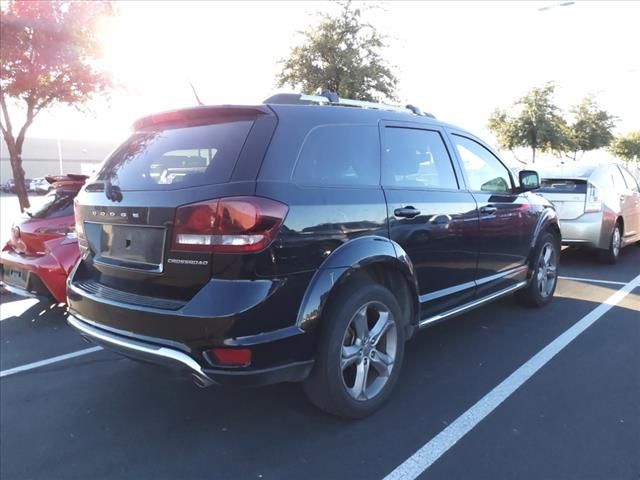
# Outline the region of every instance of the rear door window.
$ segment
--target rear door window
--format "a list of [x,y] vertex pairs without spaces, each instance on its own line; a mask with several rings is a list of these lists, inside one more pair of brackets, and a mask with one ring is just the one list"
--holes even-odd
[[630,172],[623,167],[620,167],[620,170],[624,178],[626,184],[629,189],[635,192],[639,192],[640,188],[638,182],[633,176]]
[[310,131],[301,148],[293,175],[294,182],[301,185],[326,186],[378,186],[380,180],[379,135],[377,126],[363,125],[323,125],[315,128]]
[[613,165],[609,167],[611,179],[614,187],[617,192],[624,192],[628,188],[622,175],[620,171],[617,166]]
[[436,131],[410,128],[386,127],[384,133],[383,166],[382,184],[387,187],[410,188],[457,189],[458,185],[449,154],[440,133]]
[[97,175],[96,181],[110,182],[123,190],[167,190],[212,184],[224,183],[229,180],[245,141],[253,124],[253,120],[238,120],[221,123],[177,128],[147,129],[135,133],[104,162]]

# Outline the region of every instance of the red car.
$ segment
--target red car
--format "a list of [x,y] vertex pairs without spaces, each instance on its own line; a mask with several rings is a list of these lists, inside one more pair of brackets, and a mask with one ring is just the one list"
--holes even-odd
[[46,177],[52,185],[52,190],[44,198],[44,202],[37,207],[26,211],[12,227],[11,238],[0,253],[0,273],[3,285],[7,290],[23,296],[52,298],[61,303],[66,303],[66,281],[68,275],[79,259],[80,255],[76,233],[73,206],[74,199],[86,180],[87,176],[70,174],[64,176]]

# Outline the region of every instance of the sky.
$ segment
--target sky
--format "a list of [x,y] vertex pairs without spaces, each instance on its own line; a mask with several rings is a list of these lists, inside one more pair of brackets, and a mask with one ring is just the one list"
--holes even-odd
[[[399,78],[398,95],[403,103],[412,103],[444,120],[474,132],[493,144],[495,140],[486,127],[487,118],[496,107],[506,107],[531,88],[552,80],[558,85],[556,101],[565,110],[588,94],[596,94],[600,105],[619,117],[617,134],[640,128],[640,2],[582,1],[563,7],[557,1],[441,2],[359,2],[360,7],[375,6],[364,14],[389,41],[385,55]],[[189,82],[194,85],[205,104],[258,103],[276,91],[292,91],[274,87],[279,62],[301,39],[300,31],[315,23],[314,12],[337,12],[337,5],[326,2],[211,2],[129,1],[117,3],[119,15],[101,25],[104,53],[103,63],[119,85],[109,99],[91,102],[88,113],[61,107],[42,113],[30,131],[31,136],[116,141],[126,136],[134,119],[149,113],[196,104]]]

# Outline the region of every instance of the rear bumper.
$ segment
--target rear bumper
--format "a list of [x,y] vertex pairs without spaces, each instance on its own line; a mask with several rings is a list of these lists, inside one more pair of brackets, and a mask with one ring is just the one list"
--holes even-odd
[[[69,325],[75,329],[86,339],[105,348],[135,360],[155,364],[174,369],[190,374],[197,385],[203,387],[216,385],[251,386],[261,386],[275,383],[300,381],[307,377],[313,365],[312,360],[291,363],[267,368],[247,370],[226,370],[205,368],[193,358],[184,352],[161,343],[155,343],[130,336],[116,334],[97,327],[86,320],[70,314],[68,318]],[[160,338],[155,341],[161,342]]]
[[559,221],[562,235],[562,243],[566,245],[580,245],[595,248],[603,249],[608,248],[609,238],[605,224],[607,224],[607,216],[603,212],[585,213],[577,219]]
[[[211,279],[190,300],[180,301],[174,299],[150,297],[113,288],[86,278],[82,260],[70,278],[67,290],[70,318],[69,323],[88,339],[129,357],[148,362],[177,366],[195,375],[206,384],[216,383],[227,384],[254,385],[303,380],[308,374],[315,356],[317,335],[314,331],[305,331],[296,324],[297,304],[304,291],[306,277],[290,277],[273,280],[229,280]],[[212,348],[242,348],[251,350],[251,363],[247,366],[233,366],[222,363],[210,352]]]
[[[22,296],[38,298],[54,298],[59,302],[65,302],[65,288],[66,274],[52,257],[48,255],[33,257],[22,256],[10,250],[4,250],[0,255],[0,278],[7,290]],[[6,280],[4,272],[5,268],[19,269],[27,272],[27,277],[26,284],[22,285],[17,285]]]

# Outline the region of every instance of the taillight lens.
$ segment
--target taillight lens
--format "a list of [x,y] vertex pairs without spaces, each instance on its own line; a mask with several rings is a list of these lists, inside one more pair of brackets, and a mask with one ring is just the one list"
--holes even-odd
[[73,226],[63,225],[59,225],[57,226],[43,227],[36,229],[35,233],[43,235],[58,236],[67,236],[70,234],[75,234]]
[[80,214],[80,209],[76,201],[75,200],[74,205],[74,214],[75,226],[75,230],[79,238],[84,238],[84,233],[83,222],[82,218]]
[[288,206],[273,200],[259,197],[230,197],[182,206],[177,209],[174,226],[173,250],[224,252],[228,253],[257,252],[267,247],[275,237],[288,211]]
[[86,253],[88,250],[88,246],[85,235],[84,226],[83,220],[80,214],[80,208],[78,204],[76,199],[74,202],[74,208],[75,230],[75,234],[77,238],[78,242],[79,248],[82,254]]
[[602,210],[602,201],[600,197],[598,189],[594,184],[588,183],[587,188],[585,204],[585,213],[598,212]]

